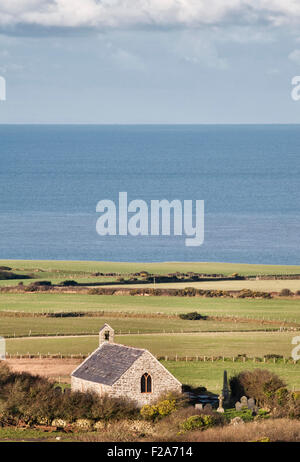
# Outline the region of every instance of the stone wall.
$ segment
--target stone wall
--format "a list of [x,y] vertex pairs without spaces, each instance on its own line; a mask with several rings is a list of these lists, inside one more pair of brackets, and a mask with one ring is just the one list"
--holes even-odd
[[[145,404],[150,404],[155,401],[162,394],[170,391],[181,392],[182,390],[182,385],[156,360],[150,352],[146,351],[135,362],[111,388],[109,396],[122,397],[135,401],[137,405],[142,406]],[[141,393],[141,378],[145,372],[151,375],[152,383],[152,393]]]
[[106,385],[97,383],[71,376],[71,387],[72,391],[76,391],[85,392],[89,391],[94,392],[100,395],[101,396],[108,394],[109,395],[111,391],[111,387]]

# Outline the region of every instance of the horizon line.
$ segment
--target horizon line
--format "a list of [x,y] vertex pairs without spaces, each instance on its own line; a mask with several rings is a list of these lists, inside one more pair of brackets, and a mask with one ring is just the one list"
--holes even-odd
[[270,122],[258,123],[254,122],[244,123],[186,123],[173,123],[165,122],[161,123],[157,122],[153,123],[107,123],[85,122],[68,122],[64,123],[54,122],[21,122],[1,123],[0,121],[0,126],[288,126],[293,125],[298,126],[300,123],[292,122]]

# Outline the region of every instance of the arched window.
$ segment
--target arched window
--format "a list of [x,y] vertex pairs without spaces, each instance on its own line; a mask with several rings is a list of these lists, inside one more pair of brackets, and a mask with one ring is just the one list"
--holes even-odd
[[145,373],[141,378],[141,393],[151,393],[152,391],[152,381],[151,376],[147,373]]

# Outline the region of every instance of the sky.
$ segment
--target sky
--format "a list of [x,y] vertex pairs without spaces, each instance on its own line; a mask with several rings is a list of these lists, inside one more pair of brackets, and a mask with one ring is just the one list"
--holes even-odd
[[300,74],[300,0],[0,0],[0,75],[6,80],[6,101],[0,101],[0,123],[40,123],[151,124],[168,123],[173,124],[300,123],[300,102],[292,99],[292,78]]

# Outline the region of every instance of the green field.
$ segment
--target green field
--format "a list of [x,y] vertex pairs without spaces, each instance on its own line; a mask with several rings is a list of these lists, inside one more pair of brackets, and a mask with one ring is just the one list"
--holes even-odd
[[295,322],[300,323],[300,299],[291,300],[283,299],[243,299],[188,297],[165,297],[111,296],[37,293],[33,294],[8,294],[0,294],[0,311],[46,312],[102,311],[109,312],[151,313],[178,314],[193,311],[197,311],[204,315],[225,316],[233,316],[245,318],[275,320]]
[[300,363],[294,364],[284,364],[281,362],[275,364],[269,363],[254,363],[248,360],[246,363],[223,361],[208,362],[198,361],[161,361],[165,366],[182,383],[194,386],[205,386],[208,390],[219,394],[221,392],[224,370],[226,370],[229,378],[236,373],[238,373],[243,370],[251,370],[255,368],[267,369],[275,373],[283,379],[291,390],[300,390]]
[[248,321],[250,322],[235,322],[207,320],[194,321],[190,321],[173,318],[149,318],[111,317],[107,316],[103,317],[62,318],[14,317],[4,317],[0,316],[0,336],[9,337],[13,336],[44,335],[93,334],[98,334],[100,327],[106,322],[110,324],[119,333],[133,333],[178,332],[203,332],[226,331],[238,331],[273,330],[279,326],[265,325],[260,322]]
[[[286,322],[300,324],[300,298],[248,299],[224,298],[149,296],[104,296],[75,293],[59,294],[45,293],[0,293],[0,336],[15,337],[7,339],[7,354],[86,355],[98,347],[98,331],[106,321],[116,330],[115,342],[147,349],[158,357],[171,358],[177,356],[182,358],[211,357],[230,357],[232,361],[166,361],[166,367],[184,383],[207,386],[211,391],[220,391],[224,368],[231,374],[244,368],[265,367],[272,370],[285,379],[291,388],[300,389],[300,364],[268,363],[253,362],[249,360],[245,363],[232,360],[236,356],[245,354],[250,358],[273,354],[290,357],[293,347],[291,340],[298,332],[262,332],[268,330],[277,329]],[[69,279],[88,284],[104,281],[109,282],[115,279],[92,276],[95,272],[128,274],[143,271],[159,274],[179,272],[191,272],[230,275],[235,272],[244,275],[273,274],[300,274],[300,266],[276,266],[209,263],[141,263],[79,262],[39,261],[1,261],[0,266],[10,266],[18,274],[32,274],[35,279],[50,280],[54,283]],[[286,286],[294,291],[300,290],[300,281],[233,281],[198,283],[175,283],[177,287],[193,286],[220,289],[239,289],[250,286],[256,290],[280,290]],[[51,313],[97,312],[100,316],[50,318],[41,316],[19,317],[4,315],[8,312]],[[197,310],[202,315],[219,317],[223,320],[184,321],[173,316]],[[0,281],[0,285],[17,284],[20,280],[10,281]],[[262,323],[262,321],[278,321],[274,324]],[[29,278],[24,284],[32,282]]]
[[[158,334],[120,335],[116,335],[115,342],[135,347],[144,348],[150,350],[154,355],[174,357],[176,354],[181,357],[212,356],[220,356],[231,357],[240,354],[245,354],[251,357],[261,357],[267,354],[278,354],[287,357],[291,357],[292,346],[291,342],[296,333],[242,332],[219,332],[215,333]],[[39,353],[44,354],[81,354],[86,355],[96,349],[98,345],[98,336],[77,336],[75,337],[64,337],[8,339],[6,340],[8,354],[26,354],[28,353],[35,354]]]
[[77,274],[83,276],[87,273],[92,273],[97,272],[108,273],[112,272],[125,274],[146,271],[151,273],[162,274],[180,272],[192,272],[212,274],[223,274],[230,275],[234,273],[238,273],[242,275],[285,274],[300,274],[300,266],[266,265],[257,265],[233,263],[195,262],[180,262],[146,263],[112,262],[82,261],[51,261],[29,260],[0,260],[0,266],[8,266],[21,272],[24,270],[34,272],[40,276],[38,269],[41,270],[41,276],[45,278],[52,274],[57,277],[58,272],[66,277],[76,273]]

